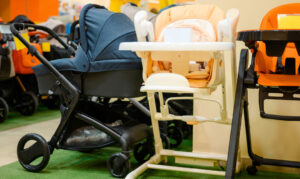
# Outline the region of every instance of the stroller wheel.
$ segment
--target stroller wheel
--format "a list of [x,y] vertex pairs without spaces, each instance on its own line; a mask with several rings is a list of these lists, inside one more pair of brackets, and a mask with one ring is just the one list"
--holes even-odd
[[173,148],[179,146],[182,142],[184,137],[183,134],[182,130],[174,126],[169,126],[168,128],[167,135],[170,141],[170,147]]
[[7,117],[9,110],[8,104],[7,103],[4,99],[0,97],[0,122],[3,122]]
[[247,169],[246,169],[248,174],[252,175],[256,175],[257,171],[257,170],[256,166],[252,165],[253,166],[248,166]]
[[27,91],[23,93],[22,93],[19,100],[19,104],[17,104],[16,108],[18,112],[19,112],[23,115],[32,115],[36,110],[38,106],[38,99],[36,95],[32,92],[31,91]]
[[[33,172],[37,172],[41,170],[46,167],[49,161],[50,157],[50,149],[48,144],[44,138],[37,134],[28,134],[24,136],[20,139],[20,140],[17,147],[17,154],[19,162],[22,166],[22,167],[28,171]],[[29,141],[30,145],[30,146],[27,147],[26,145]],[[40,162],[40,158],[42,159]]]
[[150,157],[154,155],[155,152],[153,142],[154,141],[150,142],[146,141],[148,142],[141,142],[137,144],[134,148],[134,151],[133,151],[135,159],[137,160],[139,164],[143,164],[145,162],[150,159]]
[[182,127],[182,130],[184,139],[186,139],[190,136],[192,135],[193,130],[193,126],[191,125],[187,125],[189,124],[184,123]]
[[108,161],[108,168],[112,176],[120,178],[125,177],[129,171],[130,166],[130,162],[128,157],[125,154],[121,153],[116,153],[112,155],[111,155]]
[[47,99],[43,100],[43,104],[49,109],[59,109],[60,104],[60,100],[59,96],[55,95],[49,95]]

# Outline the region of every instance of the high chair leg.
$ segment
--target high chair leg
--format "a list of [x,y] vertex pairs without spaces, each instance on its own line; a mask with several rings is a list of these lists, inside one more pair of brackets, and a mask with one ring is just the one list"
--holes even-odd
[[231,130],[229,146],[227,162],[227,166],[225,178],[228,179],[234,178],[235,171],[236,167],[236,163],[239,145],[239,141],[241,124],[242,111],[244,103],[245,92],[246,88],[245,87],[244,80],[246,68],[246,66],[248,62],[248,50],[244,48],[241,52],[240,56],[240,60],[238,76],[235,99],[233,116],[232,121],[232,126]]

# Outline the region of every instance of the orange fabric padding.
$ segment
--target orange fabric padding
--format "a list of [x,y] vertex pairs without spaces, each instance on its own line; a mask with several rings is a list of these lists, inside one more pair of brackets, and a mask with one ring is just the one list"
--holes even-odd
[[273,74],[260,74],[259,79],[258,77],[258,82],[260,85],[267,86],[300,86],[300,75],[291,75]]
[[[26,54],[28,53],[28,49],[26,48],[19,50],[13,50],[12,55],[13,60],[14,64],[15,72],[18,74],[32,74],[34,73],[32,69],[32,67],[33,67],[40,64],[40,62],[35,56],[31,56],[31,54]],[[31,45],[35,46],[38,51],[42,54],[42,49],[40,45],[38,44],[31,43]]]
[[209,5],[196,4],[192,5],[189,5],[173,7],[168,9],[164,11],[157,17],[155,27],[155,38],[158,39],[163,28],[167,26],[169,24],[179,20],[186,19],[201,19],[206,20],[210,22],[214,28],[216,35],[217,33],[217,29],[218,23],[219,21],[224,19],[225,18],[225,14],[224,13],[221,9],[214,5]]
[[[212,70],[210,69],[212,69],[214,60],[212,59],[207,63],[206,68],[208,68],[207,73],[203,73],[202,75],[196,75],[192,73],[190,73],[184,76],[187,78],[190,85],[190,87],[206,87],[211,78],[212,74]],[[205,78],[203,78],[203,76],[208,76]]]
[[[289,43],[287,44],[282,56],[282,65],[285,66],[286,58],[295,58],[295,70],[297,75],[272,74],[269,74],[276,72],[276,68],[277,62],[278,57],[271,57],[266,55],[266,46],[264,42],[258,42],[258,49],[255,59],[255,70],[259,76],[258,80],[258,84],[266,86],[300,86],[300,74],[298,74],[298,68],[300,64],[300,57],[295,47],[295,43]],[[293,4],[288,4],[277,7],[271,10],[264,16],[260,25],[260,30],[278,30],[278,25],[277,14],[300,14],[300,3],[291,3]]]
[[[266,50],[265,43],[263,42],[258,42],[259,45],[255,60],[255,71],[260,74],[261,73],[267,73],[276,72],[277,58],[279,57],[271,57],[266,55]],[[299,56],[294,43],[288,43],[287,46],[284,51],[282,57],[282,65],[285,66],[286,57],[287,58],[295,58],[295,67],[296,75],[298,72],[298,68],[300,64],[300,56]]]
[[30,36],[38,35],[39,34],[41,39],[46,38],[50,37],[48,36],[50,35],[44,32],[38,31],[29,31],[28,34]]

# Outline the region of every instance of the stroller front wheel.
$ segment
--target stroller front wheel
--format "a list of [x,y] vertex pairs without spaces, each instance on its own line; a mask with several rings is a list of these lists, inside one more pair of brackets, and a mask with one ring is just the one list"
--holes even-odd
[[125,177],[129,171],[130,167],[130,163],[129,159],[125,154],[121,153],[116,153],[112,155],[111,155],[108,161],[108,168],[112,176],[116,177],[121,178]]
[[36,110],[38,106],[38,99],[36,95],[32,92],[31,91],[27,91],[23,93],[22,93],[19,100],[19,104],[17,104],[16,108],[18,112],[19,112],[23,115],[32,115]]
[[[37,134],[27,134],[21,138],[18,144],[17,149],[17,154],[19,162],[22,166],[22,167],[28,171],[33,172],[38,172],[45,168],[47,165],[49,161],[50,157],[50,149],[48,144],[45,139],[41,136]],[[39,162],[37,162],[41,159],[39,158],[43,159]]]
[[8,104],[7,103],[4,99],[0,97],[0,122],[3,122],[7,117],[9,110]]

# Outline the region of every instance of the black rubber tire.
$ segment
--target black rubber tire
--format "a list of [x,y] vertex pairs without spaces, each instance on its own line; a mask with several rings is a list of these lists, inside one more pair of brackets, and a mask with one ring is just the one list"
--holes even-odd
[[59,109],[60,105],[60,99],[58,95],[49,95],[47,99],[42,100],[42,103],[49,109]]
[[258,171],[256,167],[253,165],[252,166],[248,166],[247,169],[246,169],[248,174],[252,175],[256,175],[257,171]]
[[125,177],[128,173],[130,168],[130,163],[129,159],[125,154],[121,153],[116,153],[112,155],[111,155],[107,163],[107,166],[112,176],[116,177],[121,178]]
[[135,158],[139,164],[142,164],[147,161],[154,155],[155,151],[153,142],[154,141],[150,142],[146,141],[148,142],[141,142],[134,146],[134,149],[133,153]]
[[167,135],[169,139],[170,143],[170,147],[173,148],[179,146],[182,142],[184,137],[183,134],[182,130],[174,126],[168,126],[167,133]]
[[[21,138],[19,142],[18,143],[17,150],[17,154],[19,162],[22,166],[22,167],[28,171],[33,172],[38,172],[45,168],[47,165],[49,161],[50,157],[50,149],[48,144],[46,140],[41,136],[37,134],[34,134],[30,133],[32,134],[27,134]],[[32,140],[36,141],[34,144],[29,147],[25,149],[24,148],[26,143]],[[37,158],[42,157],[42,160],[39,164],[35,165],[31,165],[31,163],[37,159]]]
[[0,98],[0,123],[6,120],[7,116],[9,112],[9,107],[6,101],[1,96]]
[[38,97],[31,91],[27,91],[23,93],[22,93],[20,97],[20,99],[18,99],[19,103],[21,103],[22,104],[18,104],[16,110],[22,114],[27,116],[31,115],[35,112],[38,107]]
[[193,133],[193,126],[191,125],[189,125],[185,123],[183,124],[181,129],[182,129],[184,139],[186,139],[190,137]]
[[80,151],[78,152],[85,153],[91,153],[95,150],[93,149],[82,149],[77,151]]

